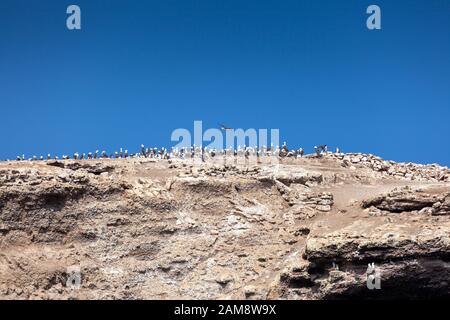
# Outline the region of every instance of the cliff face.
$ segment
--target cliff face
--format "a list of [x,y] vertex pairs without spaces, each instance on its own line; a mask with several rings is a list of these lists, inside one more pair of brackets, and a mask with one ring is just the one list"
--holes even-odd
[[[265,164],[255,165],[227,163],[194,163],[190,160],[156,161],[149,159],[122,159],[0,162],[0,299],[68,298],[101,299],[113,298],[126,299],[223,298],[254,299],[265,298],[312,299],[450,297],[450,173],[448,169],[433,165],[399,164],[368,155],[351,154],[341,155],[329,154],[321,158],[285,159],[278,165]],[[367,285],[368,274],[372,287],[371,291]]]

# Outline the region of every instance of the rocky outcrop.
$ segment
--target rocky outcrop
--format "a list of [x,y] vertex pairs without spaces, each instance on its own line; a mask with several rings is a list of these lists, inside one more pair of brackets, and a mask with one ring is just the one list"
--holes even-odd
[[[442,225],[431,224],[422,226],[421,230],[411,232],[411,226],[386,224],[378,225],[376,219],[372,219],[368,224],[362,225],[359,221],[341,230],[323,235],[312,235],[308,237],[303,259],[288,267],[280,275],[280,295],[287,298],[335,299],[350,298],[364,299],[369,298],[398,298],[407,296],[411,298],[450,297],[450,289],[448,282],[450,271],[450,245],[449,222]],[[379,279],[381,289],[377,289],[370,286],[374,282],[368,280],[368,273],[373,262]]]
[[[389,298],[449,297],[449,204],[450,184],[431,176],[447,169],[433,166],[422,167],[424,180],[388,174],[389,169],[398,165],[389,163],[389,168],[378,171],[376,164],[385,163],[375,157],[342,159],[328,154],[323,157],[285,158],[279,163],[262,164],[202,162],[176,159],[164,160],[138,158],[81,160],[0,162],[0,299],[13,299],[298,299]],[[381,275],[381,290],[367,288],[368,265],[373,263],[369,275]],[[67,284],[71,270],[79,270],[82,285],[76,290]]]
[[371,199],[366,200],[362,202],[362,207],[367,208],[374,207],[382,211],[397,212],[419,211],[422,213],[428,213],[432,215],[445,215],[449,214],[450,193],[446,193],[438,195],[431,195],[423,192],[414,191],[409,188],[404,189],[395,190],[385,195],[381,195]]
[[333,203],[333,195],[328,192],[311,192],[309,189],[302,186],[291,185],[290,187],[275,179],[275,184],[281,196],[290,206],[289,212],[294,215],[298,219],[309,219],[316,215],[317,212],[327,212],[331,211]]
[[114,166],[110,165],[106,165],[100,162],[85,162],[83,163],[71,161],[47,161],[46,164],[50,166],[54,166],[56,167],[69,169],[75,171],[82,169],[89,173],[93,174],[98,175],[105,172],[110,173],[114,171]]
[[411,163],[398,163],[394,161],[383,160],[382,158],[370,154],[354,153],[340,154],[332,153],[328,153],[325,157],[339,160],[342,166],[353,169],[365,167],[388,176],[404,180],[429,181],[443,181],[450,182],[450,172],[449,168],[440,166],[437,164],[433,164],[427,165]]
[[13,170],[0,170],[0,215],[3,233],[16,233],[20,231],[32,234],[35,241],[45,241],[62,239],[76,227],[77,221],[82,221],[89,212],[85,210],[74,209],[84,201],[96,201],[100,202],[122,194],[130,186],[125,182],[117,179],[114,184],[109,178],[98,177],[87,170],[83,172],[68,170],[59,170],[55,172],[48,172],[36,170]]

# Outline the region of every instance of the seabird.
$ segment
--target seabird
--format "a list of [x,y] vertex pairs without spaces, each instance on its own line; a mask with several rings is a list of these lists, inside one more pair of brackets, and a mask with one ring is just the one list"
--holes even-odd
[[232,130],[232,128],[231,128],[219,123],[220,129],[223,131]]

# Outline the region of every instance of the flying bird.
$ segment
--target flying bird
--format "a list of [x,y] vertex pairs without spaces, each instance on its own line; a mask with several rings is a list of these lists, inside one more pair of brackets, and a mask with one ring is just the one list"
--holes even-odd
[[222,124],[219,124],[221,130],[225,131],[230,130],[232,130],[232,128],[230,128]]

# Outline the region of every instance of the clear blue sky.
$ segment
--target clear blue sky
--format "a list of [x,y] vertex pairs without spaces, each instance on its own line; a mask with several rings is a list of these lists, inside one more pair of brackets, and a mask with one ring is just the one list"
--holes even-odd
[[[107,0],[0,0],[0,159],[13,158],[17,155],[67,154],[105,149],[109,151],[124,147],[136,152],[141,143],[151,146],[171,146],[170,135],[175,128],[192,128],[194,120],[202,120],[205,127],[216,127],[219,121],[236,128],[279,128],[282,142],[311,151],[314,145],[325,144],[350,152],[370,152],[388,159],[450,165],[450,0],[390,1],[210,0]],[[82,31],[69,31],[66,27],[66,7],[71,4],[80,5],[82,12]],[[382,12],[382,31],[369,31],[366,27],[366,7],[371,4],[380,5]]]

